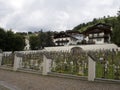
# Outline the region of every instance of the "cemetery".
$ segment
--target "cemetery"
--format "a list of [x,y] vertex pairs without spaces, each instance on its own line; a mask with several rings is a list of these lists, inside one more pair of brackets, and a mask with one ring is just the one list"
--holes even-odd
[[13,53],[14,52],[1,52],[0,55],[0,68],[4,68],[8,69],[8,68],[14,71],[23,71],[36,72],[42,75],[56,74],[59,75],[68,75],[68,77],[73,75],[76,76],[84,77],[90,81],[95,81],[97,78],[102,79],[120,80],[120,59],[119,61],[120,55],[120,51],[117,49],[103,49],[91,51],[86,51],[79,47],[74,47],[69,51],[47,51],[43,50],[29,51],[17,51]]

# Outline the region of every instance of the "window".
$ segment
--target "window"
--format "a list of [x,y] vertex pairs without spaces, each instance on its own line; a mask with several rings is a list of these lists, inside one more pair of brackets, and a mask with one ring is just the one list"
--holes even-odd
[[101,41],[103,39],[99,38],[98,37],[97,41]]
[[99,33],[97,35],[99,38]]
[[94,37],[97,37],[97,34],[94,34]]

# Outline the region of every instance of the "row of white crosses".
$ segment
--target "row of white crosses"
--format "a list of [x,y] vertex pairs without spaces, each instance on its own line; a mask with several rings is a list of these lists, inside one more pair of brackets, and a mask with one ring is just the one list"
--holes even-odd
[[[62,68],[62,64],[67,65],[68,63],[67,61],[68,61],[68,56],[67,55],[69,55],[72,56],[72,54],[68,54],[68,53],[67,54],[66,53],[61,53],[61,55],[58,54],[58,57],[57,58],[54,58],[53,62],[52,62],[52,67],[55,72],[55,69],[57,67],[57,63],[55,62],[55,59],[59,58],[59,56],[62,56],[63,57],[63,55],[64,55],[64,58],[61,58],[64,59],[63,61],[60,61],[60,63],[59,64],[61,65]],[[78,73],[82,75],[84,74],[84,68],[86,69],[87,68],[87,63],[84,60],[80,60],[80,57],[77,58],[77,63],[79,68],[79,72]],[[69,58],[69,59],[71,59],[69,63],[70,63],[70,66],[71,66],[71,72],[73,72],[73,69],[74,69],[74,64],[72,59],[74,59],[74,58]],[[64,54],[62,55],[62,54]]]
[[[24,68],[30,69],[30,65],[31,67],[38,67],[40,71],[42,69],[42,62],[41,61],[39,62],[39,60],[42,60],[43,59],[43,57],[41,57],[41,55],[38,56],[38,54],[40,54],[40,53],[34,53],[34,54],[30,53],[30,54],[24,54],[24,58],[23,58],[22,66]],[[35,54],[36,54],[36,55]],[[39,63],[38,62],[39,62]]]

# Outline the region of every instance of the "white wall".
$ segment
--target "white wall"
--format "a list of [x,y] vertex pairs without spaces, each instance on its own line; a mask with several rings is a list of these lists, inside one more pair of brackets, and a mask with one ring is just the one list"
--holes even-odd
[[114,49],[118,49],[118,46],[114,44],[96,44],[92,45],[76,45],[68,46],[64,46],[50,47],[45,47],[45,49],[43,50],[48,51],[69,51],[74,47],[79,47],[86,51],[89,50],[94,50],[107,49],[112,49],[110,50]]
[[93,39],[94,42],[95,40],[95,44],[104,44],[104,38],[99,38],[102,40],[98,41],[97,39]]
[[[56,45],[57,45],[56,41],[68,40],[69,42],[71,40],[70,37],[65,37],[67,38],[63,37],[65,38],[59,38],[53,39],[53,41],[55,44]],[[65,43],[63,44],[64,43],[59,43],[60,45],[64,44],[62,45],[67,45]]]

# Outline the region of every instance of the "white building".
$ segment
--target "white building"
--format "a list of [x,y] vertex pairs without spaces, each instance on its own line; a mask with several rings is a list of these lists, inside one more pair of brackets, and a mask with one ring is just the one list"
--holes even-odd
[[112,31],[110,26],[105,24],[100,23],[95,25],[91,27],[90,27],[85,31],[82,33],[84,34],[86,43],[91,44],[99,44],[110,43],[111,35]]
[[53,42],[54,42],[56,46],[60,46],[71,45],[76,45],[77,43],[81,43],[83,39],[83,34],[82,34],[77,31],[70,31],[66,32],[62,32],[55,34],[53,38]]
[[54,35],[53,41],[57,47],[58,46],[72,45],[85,44],[99,44],[110,43],[111,35],[111,33],[112,31],[110,26],[102,23],[98,23],[100,24],[97,24],[91,27],[87,28],[87,30],[85,30],[85,31],[81,33],[78,31],[71,31],[61,32]]

